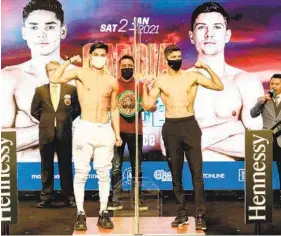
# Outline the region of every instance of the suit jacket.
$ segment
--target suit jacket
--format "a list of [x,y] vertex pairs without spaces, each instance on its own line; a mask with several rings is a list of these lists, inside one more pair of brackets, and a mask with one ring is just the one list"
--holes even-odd
[[[281,121],[281,113],[280,109],[279,109],[279,113],[277,115],[274,107],[274,103],[272,100],[268,100],[267,102],[263,104],[259,101],[256,104],[251,110],[250,112],[252,117],[256,117],[260,114],[262,115],[263,121],[263,129],[271,129],[277,122]],[[277,138],[277,142],[280,148],[281,146],[281,136],[280,134]],[[281,103],[279,103],[278,108],[281,106]]]
[[60,97],[58,106],[56,111],[54,110],[53,105],[51,99],[50,88],[50,84],[46,84],[36,88],[34,96],[32,101],[31,108],[31,115],[39,121],[39,145],[47,144],[53,141],[54,137],[54,122],[56,117],[57,128],[56,126],[58,140],[59,140],[65,143],[69,143],[71,148],[72,136],[72,122],[76,117],[80,115],[81,111],[78,99],[76,87],[68,84],[61,84]]

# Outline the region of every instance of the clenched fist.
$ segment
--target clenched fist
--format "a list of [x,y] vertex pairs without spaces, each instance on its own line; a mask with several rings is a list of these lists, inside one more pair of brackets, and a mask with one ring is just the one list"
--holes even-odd
[[195,64],[195,67],[201,69],[199,68],[207,69],[208,67],[209,66],[205,63],[201,61],[197,61]]
[[80,56],[81,55],[76,55],[70,58],[71,63],[76,63],[74,62],[81,63],[82,61],[82,60]]

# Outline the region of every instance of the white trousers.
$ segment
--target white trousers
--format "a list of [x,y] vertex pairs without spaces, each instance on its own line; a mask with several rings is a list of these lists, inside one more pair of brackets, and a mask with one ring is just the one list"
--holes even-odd
[[110,191],[110,171],[112,167],[112,160],[114,151],[115,135],[110,123],[103,124],[101,123],[93,123],[88,121],[80,120],[75,129],[73,136],[73,157],[75,173],[74,178],[74,191],[78,212],[84,212],[84,197],[85,185],[91,168],[90,163],[91,158],[93,155],[93,166],[97,173],[99,190],[100,206],[100,213],[107,208],[108,199]]

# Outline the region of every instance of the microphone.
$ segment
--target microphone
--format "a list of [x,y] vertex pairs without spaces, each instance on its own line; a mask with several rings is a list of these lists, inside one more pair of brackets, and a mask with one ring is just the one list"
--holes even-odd
[[269,94],[271,98],[274,97],[275,97],[276,93],[275,89],[271,89],[268,91],[268,95]]
[[[276,93],[276,90],[274,89],[270,89],[268,92],[268,93],[270,97],[270,98],[275,97]],[[261,102],[264,106],[267,101],[268,101],[265,97],[264,100]]]

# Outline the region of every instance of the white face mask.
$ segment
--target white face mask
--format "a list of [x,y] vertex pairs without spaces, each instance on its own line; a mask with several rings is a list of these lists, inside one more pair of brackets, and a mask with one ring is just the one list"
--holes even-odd
[[107,60],[107,58],[102,56],[91,56],[91,62],[92,66],[93,66],[98,69],[102,69],[105,65]]

